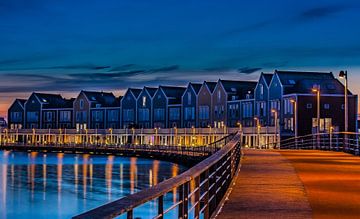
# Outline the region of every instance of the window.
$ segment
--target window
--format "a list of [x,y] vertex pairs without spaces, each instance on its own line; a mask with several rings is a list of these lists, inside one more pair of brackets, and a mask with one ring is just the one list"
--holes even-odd
[[244,104],[243,102],[242,108],[242,112],[243,118],[248,118],[253,116],[253,104],[250,102],[245,102]]
[[312,104],[311,103],[307,103],[306,107],[307,109],[311,109],[312,108]]
[[10,118],[12,122],[21,122],[22,118],[22,113],[20,112],[11,112],[10,114]]
[[294,105],[291,101],[291,99],[284,99],[284,110],[285,112],[283,113],[288,114],[293,114],[294,109]]
[[206,120],[204,119],[209,119],[209,106],[205,105],[204,106],[200,106],[199,109],[199,119]]
[[147,108],[140,108],[139,111],[139,120],[140,122],[149,121],[149,109]]
[[169,119],[172,120],[180,120],[180,108],[170,108],[169,111]]
[[84,107],[84,100],[82,99],[80,99],[80,109],[83,109]]
[[217,96],[219,103],[221,100],[221,92],[222,91],[218,90],[218,96]]
[[324,109],[330,109],[330,104],[324,104]]
[[99,110],[95,110],[97,111],[93,111],[92,114],[92,120],[98,122],[102,122],[103,120],[103,112]]
[[264,88],[263,84],[259,84],[260,94],[260,98],[263,98],[264,92]]
[[45,112],[45,119],[44,117],[45,122],[52,122],[53,118],[53,112]]
[[184,112],[185,113],[184,117],[186,117],[183,119],[188,120],[194,120],[195,118],[195,107],[185,107]]
[[119,121],[119,113],[118,113],[119,111],[115,109],[111,110],[108,110],[107,113],[107,120],[111,122],[114,122]]
[[59,115],[60,119],[59,117],[60,122],[70,122],[71,120],[71,112],[69,111],[60,111]]
[[294,85],[295,83],[295,81],[291,79],[287,81],[289,81],[289,84]]
[[146,100],[147,100],[146,96],[143,96],[142,99],[142,106],[145,107],[146,107]]
[[190,90],[187,94],[187,104],[190,105],[191,105],[192,100],[191,99],[191,95],[192,97]]
[[134,109],[123,109],[123,120],[126,122],[133,122],[134,120]]
[[343,103],[341,106],[342,111],[343,109],[344,111],[345,106]]
[[27,112],[27,121],[30,122],[38,122],[39,118],[39,112]]
[[165,118],[165,110],[162,108],[155,108],[154,111],[154,120],[164,120]]

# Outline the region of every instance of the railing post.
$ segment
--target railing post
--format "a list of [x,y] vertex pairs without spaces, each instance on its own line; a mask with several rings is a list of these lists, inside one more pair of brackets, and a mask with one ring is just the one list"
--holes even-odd
[[197,189],[197,191],[195,193],[195,203],[194,218],[199,218],[200,210],[200,186],[199,188],[200,184],[200,175],[194,179],[195,181],[195,189]]
[[158,200],[158,215],[159,217],[157,218],[163,219],[164,215],[163,214],[163,195],[159,197]]
[[179,204],[178,211],[178,218],[181,219],[184,217],[184,185],[185,184],[179,186],[179,200],[181,203]]
[[207,169],[204,174],[204,181],[205,179],[204,187],[204,192],[206,193],[204,197],[204,201],[203,199],[204,205],[205,207],[203,212],[204,218],[204,219],[208,219],[209,217],[209,179],[210,181],[209,176],[209,169]]
[[133,209],[132,209],[128,211],[127,214],[127,219],[133,219]]
[[183,195],[184,195],[183,199],[184,201],[183,209],[184,215],[183,213],[183,218],[186,219],[188,218],[188,200],[189,196],[188,198],[189,192],[189,182],[186,182],[184,185],[183,191],[184,191]]

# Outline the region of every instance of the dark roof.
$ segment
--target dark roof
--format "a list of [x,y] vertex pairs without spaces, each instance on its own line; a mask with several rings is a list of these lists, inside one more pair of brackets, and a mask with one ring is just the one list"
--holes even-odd
[[63,108],[73,108],[73,104],[75,100],[75,98],[72,98],[68,99],[64,99],[65,102]]
[[195,83],[190,83],[192,82],[188,83],[192,86],[196,94],[198,94],[202,85],[203,84]]
[[20,105],[24,107],[25,103],[27,100],[25,99],[16,99],[15,101],[19,102]]
[[319,80],[334,79],[334,77],[332,73],[330,72],[311,72],[291,71],[281,71],[275,70],[275,72],[279,77],[282,84],[283,85],[293,85],[297,83],[300,80],[306,79]]
[[219,80],[223,86],[228,95],[228,100],[233,100],[246,99],[247,94],[249,94],[253,95],[257,82],[245,81],[241,81],[223,80]]
[[64,107],[66,104],[66,102],[64,98],[59,94],[55,94],[39,93],[35,93],[34,91],[33,95],[35,95],[42,104],[44,109],[59,108],[64,108]]
[[204,82],[207,86],[212,94],[212,92],[213,92],[217,84],[217,82],[210,82],[204,81]]
[[265,81],[267,84],[269,86],[272,79],[273,75],[272,73],[262,73],[263,78],[264,76]]
[[146,89],[146,91],[151,95],[149,96],[153,97],[158,89],[159,88],[150,87],[146,87],[145,85],[144,89]]
[[86,97],[87,97],[91,104],[91,107],[95,108],[99,103],[101,106],[102,107],[118,107],[119,105],[117,102],[116,97],[110,92],[104,92],[86,91],[82,91]]
[[143,89],[133,88],[129,88],[129,89],[133,94],[135,97],[135,98],[139,98],[138,97],[140,94],[142,90]]
[[159,86],[159,87],[164,93],[169,100],[169,104],[181,104],[181,102],[182,96],[186,89],[187,88],[182,87],[168,86]]
[[[331,72],[308,72],[286,71],[275,71],[278,75],[281,81],[284,86],[284,94],[297,93],[311,93],[311,90],[314,85],[320,85],[320,89],[321,93],[326,94],[344,94],[344,85],[337,79],[334,76]],[[348,94],[351,94],[350,90]]]

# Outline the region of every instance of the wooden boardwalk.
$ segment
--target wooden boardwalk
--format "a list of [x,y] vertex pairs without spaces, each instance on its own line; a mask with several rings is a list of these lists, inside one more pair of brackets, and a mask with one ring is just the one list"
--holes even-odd
[[298,151],[294,150],[290,151],[274,151],[250,150],[245,150],[245,155],[242,164],[241,170],[228,200],[225,204],[217,218],[360,218],[360,158],[355,156],[340,152],[320,151]]
[[311,209],[305,194],[305,190],[294,169],[287,159],[282,156],[277,152],[257,150],[245,150],[240,172],[235,185],[231,193],[220,214],[217,218],[225,219],[242,218],[311,218]]

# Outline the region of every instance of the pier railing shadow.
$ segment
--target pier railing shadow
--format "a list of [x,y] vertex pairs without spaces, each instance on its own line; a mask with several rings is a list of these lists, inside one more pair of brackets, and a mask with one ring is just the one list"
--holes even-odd
[[[171,212],[171,217],[184,218],[210,218],[217,210],[220,205],[223,201],[228,189],[239,170],[241,155],[241,133],[234,133],[226,137],[207,146],[209,148],[213,148],[217,151],[209,157],[202,161],[185,172],[179,175],[164,181],[152,187],[109,203],[74,217],[75,219],[96,218],[112,218],[120,216],[125,216],[128,218],[133,218],[139,208],[149,203],[155,203],[157,211],[153,218],[163,218]],[[176,198],[171,206],[164,205],[164,199],[168,193],[172,193]]]

